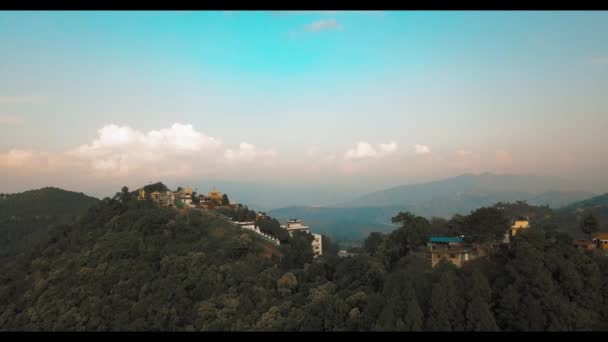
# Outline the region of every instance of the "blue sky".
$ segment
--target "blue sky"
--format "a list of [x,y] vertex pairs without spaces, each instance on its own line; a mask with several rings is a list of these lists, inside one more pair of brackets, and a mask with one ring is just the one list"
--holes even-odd
[[[95,173],[104,164],[101,177],[121,180],[159,163],[180,160],[185,175],[206,177],[207,173],[251,181],[315,182],[330,179],[358,183],[371,177],[379,187],[469,172],[537,173],[573,177],[581,176],[603,183],[606,147],[608,71],[608,12],[152,12],[0,12],[0,146],[0,169],[17,178],[41,163],[70,164]],[[230,159],[232,164],[205,170],[171,149],[178,145],[165,136],[161,158],[135,163],[129,153],[148,152],[153,140],[137,140],[138,135],[170,128],[191,125],[196,145],[189,159],[206,160],[198,154],[207,149],[198,135],[222,141],[215,158]],[[100,139],[98,129],[128,127],[134,140],[124,140],[122,145]],[[69,153],[88,145],[88,155]],[[392,143],[398,147],[390,152],[379,145]],[[121,168],[125,158],[131,163]]]

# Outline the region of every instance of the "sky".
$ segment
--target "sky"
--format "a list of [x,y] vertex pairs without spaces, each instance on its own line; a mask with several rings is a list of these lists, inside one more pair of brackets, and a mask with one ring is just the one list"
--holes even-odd
[[203,185],[207,179],[246,183],[349,188],[361,192],[469,173],[484,172],[547,175],[581,180],[594,189],[607,191],[608,99],[608,13],[600,11],[468,12],[331,11],[311,12],[248,11],[108,12],[0,12],[0,192],[15,192],[43,186],[55,186],[108,196],[124,185],[134,188],[158,180],[175,185],[193,181]]

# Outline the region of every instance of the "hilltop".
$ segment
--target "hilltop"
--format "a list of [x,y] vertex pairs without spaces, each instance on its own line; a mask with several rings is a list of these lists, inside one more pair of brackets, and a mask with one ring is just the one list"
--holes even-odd
[[0,261],[9,258],[13,259],[22,254],[36,244],[48,238],[49,230],[55,226],[75,222],[90,207],[99,202],[99,199],[80,193],[49,187],[28,191],[21,193],[0,195]]
[[[84,327],[88,330],[169,329],[175,325],[184,327],[193,324],[197,314],[193,308],[205,298],[221,292],[232,282],[254,282],[259,273],[266,269],[271,270],[283,254],[276,246],[210,213],[198,210],[180,210],[162,207],[150,201],[124,200],[106,198],[90,207],[77,222],[53,226],[49,230],[46,239],[41,239],[27,250],[23,258],[0,264],[0,307],[6,308],[0,314],[0,327],[21,330],[70,330]],[[172,302],[170,311],[165,306]]]

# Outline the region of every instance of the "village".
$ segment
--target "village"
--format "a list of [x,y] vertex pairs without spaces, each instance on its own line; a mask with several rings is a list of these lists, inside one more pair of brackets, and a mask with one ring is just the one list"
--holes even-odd
[[[188,187],[183,188],[179,187],[176,191],[154,191],[149,194],[149,198],[163,206],[177,208],[183,210],[193,209],[209,211],[228,219],[236,226],[254,233],[279,247],[281,243],[278,238],[262,231],[257,222],[266,216],[261,212],[247,220],[232,220],[218,211],[222,208],[237,209],[242,205],[229,200],[227,194],[220,193],[214,186],[206,195],[197,193],[192,188]],[[441,260],[449,261],[457,267],[462,267],[466,262],[487,256],[499,248],[508,247],[513,237],[522,231],[531,227],[529,217],[519,217],[513,220],[510,227],[501,240],[490,244],[467,243],[464,236],[433,236],[429,238],[424,252],[430,260],[431,266],[435,267]],[[281,228],[287,230],[290,236],[295,232],[301,232],[312,235],[313,239],[311,246],[315,258],[322,255],[322,235],[312,233],[310,227],[306,225],[300,220],[294,218],[287,221]],[[608,251],[608,233],[598,232],[591,235],[590,239],[580,240],[574,240],[573,245],[579,249]],[[138,189],[138,200],[146,200],[147,195],[144,189]],[[356,255],[341,249],[338,253],[338,257],[350,257]]]
[[[238,209],[240,204],[229,200],[227,194],[223,194],[216,190],[215,185],[210,192],[206,195],[196,193],[191,187],[179,188],[174,191],[168,190],[163,192],[159,191],[150,192],[148,197],[144,189],[138,189],[138,200],[144,201],[148,198],[164,207],[175,208],[182,210],[188,210],[188,208],[213,212],[228,220],[228,217],[217,212],[217,209],[223,208]],[[310,227],[304,225],[302,221],[298,219],[290,219],[281,228],[286,230],[291,237],[296,232],[301,232],[312,235],[313,239],[311,246],[313,252],[313,256],[316,258],[322,255],[322,236],[311,232]],[[230,220],[234,225],[257,234],[275,245],[280,246],[281,242],[278,238],[262,231],[258,225],[258,221],[266,216],[262,213],[258,213],[252,220],[239,221],[235,220]]]
[[[513,222],[501,241],[494,244],[483,245],[472,243],[465,243],[464,236],[450,237],[441,236],[439,237],[430,237],[427,246],[427,252],[430,257],[432,267],[435,267],[442,259],[450,262],[459,268],[468,261],[474,260],[488,255],[497,248],[504,247],[508,247],[513,237],[524,230],[531,227],[529,218],[525,217],[517,217]],[[608,233],[602,232],[592,233],[590,240],[574,240],[573,245],[579,249],[590,250],[599,250],[605,253],[608,251]]]

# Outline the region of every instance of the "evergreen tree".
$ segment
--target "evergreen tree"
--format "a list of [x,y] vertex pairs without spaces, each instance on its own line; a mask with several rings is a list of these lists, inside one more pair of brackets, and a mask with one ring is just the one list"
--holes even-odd
[[466,330],[471,331],[497,331],[498,329],[494,318],[489,306],[488,302],[480,297],[474,297],[472,301],[468,303],[466,314]]
[[[424,315],[418,303],[418,300],[414,289],[411,282],[407,282],[406,286],[406,290],[404,294],[406,305],[405,315],[402,320],[403,328],[402,330],[409,331],[420,331],[423,329]],[[399,327],[401,323],[397,322],[397,326]]]
[[599,223],[596,217],[590,212],[583,220],[581,223],[581,229],[585,234],[590,235],[599,231]]

